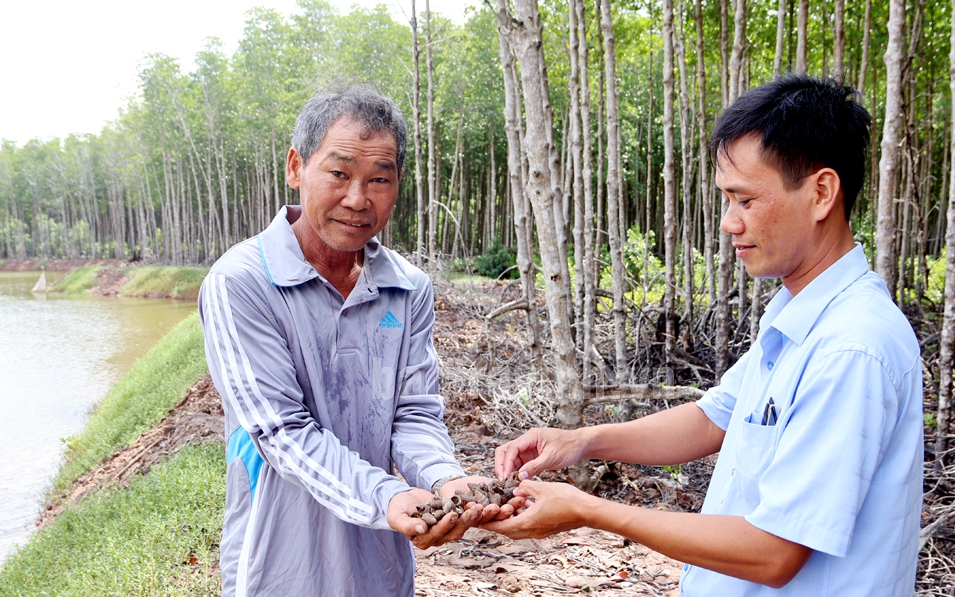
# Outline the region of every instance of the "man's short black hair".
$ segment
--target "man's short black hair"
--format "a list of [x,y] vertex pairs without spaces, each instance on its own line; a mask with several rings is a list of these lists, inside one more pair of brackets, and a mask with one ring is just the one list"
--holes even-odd
[[858,92],[832,78],[820,79],[804,75],[787,75],[777,80],[757,87],[740,96],[721,116],[710,141],[714,158],[721,154],[729,160],[728,149],[733,142],[750,135],[759,135],[765,160],[779,171],[788,190],[797,189],[805,177],[821,168],[830,167],[839,175],[844,195],[845,213],[847,220],[863,184],[869,139],[870,115],[858,100]]

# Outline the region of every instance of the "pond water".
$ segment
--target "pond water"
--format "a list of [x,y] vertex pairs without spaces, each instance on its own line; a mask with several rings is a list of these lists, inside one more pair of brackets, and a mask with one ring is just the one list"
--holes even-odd
[[[43,496],[62,459],[64,439],[81,431],[87,415],[113,384],[173,326],[196,309],[194,301],[85,297],[79,298],[30,293],[40,272],[0,272],[0,420],[3,426],[3,440],[0,444],[0,562],[18,545],[23,544],[32,530]],[[47,272],[47,282],[52,283],[61,273]]]

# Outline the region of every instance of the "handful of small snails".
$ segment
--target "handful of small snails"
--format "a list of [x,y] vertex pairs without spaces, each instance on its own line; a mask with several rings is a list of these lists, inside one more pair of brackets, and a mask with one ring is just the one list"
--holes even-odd
[[441,497],[436,494],[430,502],[417,506],[416,512],[410,515],[415,518],[419,518],[429,526],[433,526],[447,514],[453,512],[460,514],[472,503],[477,503],[483,506],[494,504],[500,506],[504,505],[514,497],[514,489],[520,484],[515,471],[503,482],[494,480],[489,483],[467,483],[469,491],[457,490],[453,496],[447,497]]

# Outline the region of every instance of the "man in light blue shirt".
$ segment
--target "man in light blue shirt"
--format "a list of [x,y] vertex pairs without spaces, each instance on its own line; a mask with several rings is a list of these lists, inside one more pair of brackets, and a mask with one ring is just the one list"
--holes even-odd
[[767,307],[754,345],[701,400],[631,422],[569,431],[537,429],[498,449],[495,471],[502,476],[519,469],[522,476],[565,467],[585,458],[612,459],[645,464],[681,464],[719,451],[720,455],[701,514],[665,512],[615,504],[583,493],[567,485],[525,482],[519,490],[532,505],[513,519],[486,525],[513,537],[539,536],[584,525],[619,533],[686,563],[680,589],[684,596],[809,595],[907,596],[913,593],[917,561],[923,457],[921,361],[915,334],[854,240],[847,219],[863,179],[870,116],[855,100],[853,91],[835,82],[790,76],[752,90],[726,110],[712,137],[718,165],[716,180],[727,204],[720,230],[732,236],[737,256],[754,277],[782,277],[783,287]]

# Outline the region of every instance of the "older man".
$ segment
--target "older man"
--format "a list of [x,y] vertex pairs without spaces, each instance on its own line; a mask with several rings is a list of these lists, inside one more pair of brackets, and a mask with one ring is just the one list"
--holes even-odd
[[521,477],[593,457],[647,464],[678,464],[720,452],[701,514],[666,512],[610,503],[567,486],[525,481],[518,490],[533,502],[521,515],[486,526],[515,537],[536,536],[585,525],[624,535],[686,563],[680,589],[685,596],[911,596],[917,563],[923,453],[920,349],[911,328],[878,277],[870,271],[862,247],[854,242],[847,218],[863,181],[869,117],[847,88],[835,82],[791,76],[749,91],[725,111],[712,137],[718,168],[716,182],[727,204],[720,229],[732,236],[737,255],[753,277],[782,277],[783,287],[768,305],[753,346],[702,399],[631,422],[570,431],[534,430],[497,450],[496,469],[501,476],[519,469]]
[[[374,239],[387,222],[397,197],[407,145],[404,119],[393,102],[368,88],[357,87],[341,93],[316,96],[305,105],[296,123],[287,160],[287,183],[300,191],[301,206],[284,206],[264,232],[235,246],[212,267],[199,296],[209,369],[224,402],[227,438],[227,501],[220,555],[224,595],[334,596],[413,595],[414,558],[409,537],[419,548],[456,539],[470,526],[511,513],[511,506],[473,507],[459,516],[452,513],[431,529],[408,514],[436,490],[450,496],[469,481],[456,461],[443,419],[444,405],[438,393],[438,361],[432,344],[433,292],[429,277]],[[395,477],[396,468],[410,485]]]

